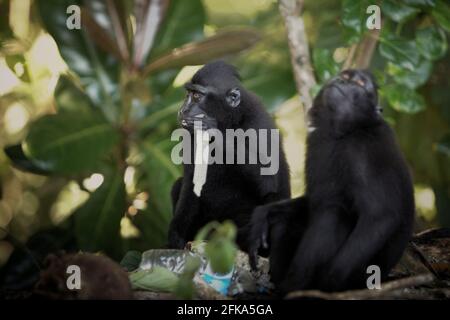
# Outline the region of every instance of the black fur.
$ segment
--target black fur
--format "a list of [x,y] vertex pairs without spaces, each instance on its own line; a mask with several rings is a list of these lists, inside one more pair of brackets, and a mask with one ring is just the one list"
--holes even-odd
[[370,74],[357,70],[347,70],[327,84],[316,97],[309,115],[313,130],[307,137],[306,174],[306,193],[304,197],[261,206],[256,209],[252,218],[251,246],[249,250],[252,265],[255,266],[256,252],[269,234],[272,245],[270,253],[271,278],[282,294],[293,290],[316,289],[327,291],[337,291],[365,286],[368,275],[365,271],[369,265],[379,265],[383,281],[393,266],[398,262],[411,235],[415,213],[412,181],[406,164],[396,143],[393,132],[381,116],[381,110],[378,106],[377,88]]
[[[183,248],[187,241],[192,240],[199,229],[207,223],[214,220],[220,221],[231,219],[238,226],[238,235],[237,242],[241,249],[247,250],[247,243],[251,213],[256,206],[290,197],[290,189],[288,168],[282,148],[279,153],[279,172],[274,175],[260,175],[261,164],[212,164],[208,165],[207,179],[199,198],[193,193],[193,164],[184,164],[184,175],[173,185],[172,194],[174,216],[169,229],[169,248]],[[275,129],[274,123],[256,96],[241,86],[238,73],[233,67],[223,62],[217,61],[206,65],[195,74],[191,82],[185,85],[188,92],[186,100],[179,114],[180,120],[186,128],[192,129],[193,118],[200,113],[204,114],[203,125],[208,128],[215,128],[220,130],[225,134],[225,129]],[[248,152],[248,143],[245,150]],[[195,100],[193,93],[197,94]]]

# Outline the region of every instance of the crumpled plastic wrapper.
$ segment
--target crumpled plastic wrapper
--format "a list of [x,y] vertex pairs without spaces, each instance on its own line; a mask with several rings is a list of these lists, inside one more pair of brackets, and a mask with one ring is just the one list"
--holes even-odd
[[207,284],[223,295],[234,296],[245,293],[266,293],[273,289],[272,283],[270,283],[268,259],[260,257],[258,263],[258,271],[251,270],[248,259],[248,255],[244,252],[238,251],[233,269],[226,275],[214,273],[211,269],[209,263],[204,254],[205,241],[196,241],[189,243],[188,250],[160,249],[148,250],[142,254],[142,259],[139,268],[145,270],[151,269],[155,267],[162,267],[177,274],[181,274],[184,269],[186,261],[189,256],[196,256],[201,258],[201,265],[193,281],[200,281]]

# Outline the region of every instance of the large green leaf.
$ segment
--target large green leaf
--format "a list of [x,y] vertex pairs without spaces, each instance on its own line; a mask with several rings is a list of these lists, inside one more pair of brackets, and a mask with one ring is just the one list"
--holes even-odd
[[[153,62],[157,57],[161,57],[170,54],[171,50],[190,42],[203,39],[203,28],[205,21],[205,15],[203,6],[200,0],[187,1],[173,0],[170,4],[163,22],[160,26],[150,54],[147,60],[149,62],[147,66]],[[169,88],[179,71],[179,66],[171,69],[161,68],[158,70],[153,70],[151,77],[148,77],[147,80],[153,100],[157,99],[161,99],[167,89]]]
[[390,61],[404,68],[412,71],[416,68],[419,62],[420,58],[415,42],[411,40],[407,40],[393,35],[392,34],[387,36],[380,39],[381,43],[379,47],[380,53],[381,55]]
[[444,2],[444,0],[437,0],[435,8],[433,8],[432,13],[432,15],[440,25],[442,27],[447,31],[450,32],[450,6],[449,4]]
[[412,114],[417,113],[424,110],[426,106],[424,98],[419,94],[415,91],[405,86],[401,85],[393,85],[389,86],[386,86],[383,90],[386,97],[390,105],[394,109],[398,111]]
[[397,83],[402,84],[406,86],[411,89],[415,89],[420,86],[426,83],[431,73],[433,66],[432,62],[428,60],[422,59],[418,66],[413,71],[407,70],[389,62],[388,65],[388,72],[394,79]]
[[382,12],[392,20],[396,22],[403,22],[416,16],[420,11],[419,9],[406,5],[395,0],[384,0],[381,4],[382,8]]
[[23,144],[25,154],[35,161],[45,163],[48,167],[47,169],[55,172],[70,173],[79,172],[90,168],[103,156],[111,149],[118,140],[118,135],[115,129],[101,116],[94,113],[80,113],[66,112],[55,115],[47,115],[40,118],[31,125],[28,135]]
[[110,176],[107,176],[102,184],[90,197],[86,203],[74,212],[75,224],[75,230],[79,246],[81,250],[90,251],[102,251],[117,258],[121,256],[121,250],[117,248],[120,239],[120,222],[126,210],[126,197],[125,186],[123,180],[123,172],[117,171]]
[[354,42],[358,41],[366,30],[365,25],[367,17],[366,11],[369,4],[368,1],[364,0],[357,1],[351,0],[344,0],[342,3],[342,8],[341,21],[346,29],[347,37],[346,37],[349,42]]
[[93,102],[99,106],[103,111],[108,120],[113,121],[118,120],[118,111],[116,103],[119,98],[119,91],[117,86],[119,79],[119,65],[116,59],[98,49],[91,38],[89,37],[84,28],[69,30],[66,25],[66,21],[69,16],[66,12],[67,8],[71,5],[81,5],[81,1],[65,0],[38,0],[38,6],[42,21],[47,30],[55,40],[58,46],[61,55],[71,70],[75,72],[80,78],[82,85]]
[[134,289],[147,290],[159,292],[173,292],[177,285],[179,279],[177,275],[173,272],[165,268],[157,266],[154,266],[153,268],[145,270],[139,269],[129,274],[131,284]]
[[150,55],[150,61],[152,61],[154,57],[166,52],[183,44],[196,40],[200,40],[203,36],[203,28],[205,21],[205,13],[203,5],[200,0],[192,0],[188,1],[182,0],[171,0],[166,16],[159,30],[155,40],[155,44]]
[[430,60],[436,60],[444,56],[447,50],[447,42],[445,33],[441,29],[434,27],[428,27],[417,31],[416,41],[417,47],[421,55]]

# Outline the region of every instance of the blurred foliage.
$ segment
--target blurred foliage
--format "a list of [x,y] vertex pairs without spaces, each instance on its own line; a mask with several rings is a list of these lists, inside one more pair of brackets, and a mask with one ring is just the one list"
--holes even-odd
[[[181,173],[181,168],[172,164],[170,134],[176,126],[176,114],[183,98],[182,83],[191,77],[197,66],[218,58],[228,59],[238,67],[245,86],[260,96],[266,107],[278,117],[299,118],[283,111],[296,94],[283,22],[274,0],[227,1],[223,0],[160,0],[161,11],[149,5],[150,1],[102,0],[0,0],[0,144],[5,152],[0,152],[0,171],[1,187],[0,210],[0,233],[0,266],[11,255],[0,276],[13,275],[17,267],[35,272],[45,253],[59,249],[73,250],[103,251],[118,261],[129,250],[141,251],[164,246],[171,214],[170,191],[172,183]],[[370,65],[380,85],[380,95],[386,118],[394,127],[417,184],[417,206],[429,224],[450,225],[450,129],[449,55],[450,10],[448,2],[441,0],[382,0],[381,4],[383,25]],[[303,14],[318,85],[315,91],[351,60],[352,48],[365,42],[370,35],[365,26],[368,1],[306,0]],[[233,226],[226,224],[225,228],[215,230],[208,252],[216,270],[229,270],[235,251]],[[75,3],[82,7],[82,30],[69,30],[66,26],[67,6]],[[304,136],[304,122],[289,127],[300,127],[287,151],[292,172],[300,172],[297,152],[290,158],[289,148],[300,149]],[[35,245],[43,234],[51,235],[52,245]],[[192,292],[186,279],[186,288],[178,289],[187,298]],[[33,251],[38,261],[33,262],[26,248]],[[285,136],[293,133],[280,128]],[[21,249],[20,242],[28,244]]]
[[[448,71],[450,63],[450,55],[448,49],[450,10],[448,2],[441,0],[408,1],[386,0],[378,1],[381,7],[382,24],[381,33],[377,35],[367,29],[365,25],[368,15],[366,8],[373,3],[367,0],[357,1],[343,0],[340,9],[340,20],[336,20],[334,28],[329,23],[324,27],[335,31],[333,37],[338,41],[322,40],[318,39],[312,46],[314,68],[319,84],[315,91],[344,66],[348,67],[357,66],[356,59],[351,59],[352,50],[362,48],[364,43],[375,39],[378,45],[373,53],[368,50],[360,52],[364,55],[373,55],[369,67],[377,79],[380,89],[381,104],[385,107],[385,117],[395,128],[402,148],[411,166],[415,182],[432,188],[435,197],[416,197],[423,201],[416,201],[419,212],[428,210],[429,203],[435,201],[440,225],[450,226],[450,159],[445,151],[450,122],[448,104],[450,100]],[[305,10],[307,14],[310,3],[313,17],[321,16],[314,4],[307,1]]]
[[237,230],[234,224],[230,221],[225,221],[221,224],[214,221],[204,226],[198,233],[195,240],[210,240],[206,243],[205,250],[205,255],[211,263],[211,267],[214,272],[222,274],[226,274],[230,272],[234,265],[235,257],[237,252],[237,248],[235,243]]

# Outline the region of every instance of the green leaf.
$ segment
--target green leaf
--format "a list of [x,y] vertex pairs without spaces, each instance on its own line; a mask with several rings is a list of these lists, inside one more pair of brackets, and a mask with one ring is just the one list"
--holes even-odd
[[432,7],[435,6],[436,0],[404,0],[404,2],[408,5],[417,6],[421,7],[428,6]]
[[417,66],[420,60],[420,56],[417,50],[416,44],[414,41],[408,40],[393,35],[389,35],[380,39],[381,43],[379,47],[380,53],[381,55],[393,63],[402,67],[408,70],[414,70]]
[[20,145],[16,145],[5,147],[4,152],[13,163],[15,167],[23,171],[32,173],[45,175],[50,174],[49,167],[47,163],[40,161],[36,161],[28,158],[23,151],[21,143]]
[[198,233],[195,239],[197,240],[201,240],[209,234],[211,229],[215,229],[206,245],[205,253],[211,265],[212,270],[217,273],[226,274],[233,268],[237,251],[237,248],[235,243],[236,233],[236,226],[230,221],[226,221],[221,224],[213,221],[201,229]]
[[153,291],[160,292],[173,292],[177,285],[179,279],[177,275],[173,272],[163,267],[156,266],[150,269],[146,270],[140,269],[134,272],[130,273],[129,277],[133,289],[137,289]]
[[147,244],[148,248],[156,248],[165,245],[167,241],[167,232],[169,223],[173,212],[170,194],[175,179],[181,176],[180,168],[174,165],[170,158],[171,148],[174,143],[168,140],[155,144],[150,139],[146,139],[146,141],[139,146],[139,154],[143,155],[142,160],[137,169],[139,188],[147,192],[149,199],[147,208],[139,211],[137,215],[133,218],[133,222],[140,231]]
[[186,260],[185,266],[182,274],[180,275],[179,280],[176,286],[175,291],[176,296],[182,299],[193,299],[195,291],[195,287],[193,283],[193,279],[197,271],[201,265],[201,261],[199,257],[188,256]]
[[124,268],[129,272],[130,272],[138,268],[140,264],[142,257],[142,253],[138,251],[128,251],[123,258],[120,263],[120,265]]
[[366,18],[367,20],[366,10],[368,6],[368,1],[364,0],[357,1],[349,0],[344,0],[342,3],[342,10],[341,21],[349,35],[347,36],[347,40],[352,43],[358,41],[366,30],[365,29]]
[[437,0],[435,8],[433,8],[432,13],[432,15],[435,19],[440,25],[443,28],[447,31],[450,32],[450,5],[442,0]]
[[334,60],[330,51],[330,50],[326,49],[316,48],[313,52],[314,69],[317,75],[320,82],[324,82],[328,80],[339,72],[340,68],[338,64]]
[[121,240],[120,235],[120,222],[126,210],[126,197],[125,186],[123,180],[123,172],[117,171],[110,176],[107,176],[102,184],[90,197],[86,203],[74,212],[75,224],[75,230],[79,246],[81,250],[90,251],[101,251],[113,256],[115,258],[120,258],[121,253],[118,249]]
[[179,68],[188,65],[199,65],[207,63],[211,60],[223,57],[227,55],[237,53],[254,45],[260,38],[259,34],[256,30],[243,28],[238,30],[231,30],[222,32],[201,41],[189,43],[173,50],[167,54],[154,59],[144,70],[144,75],[159,70],[173,68]]
[[395,0],[384,0],[381,4],[382,9],[382,13],[389,17],[392,20],[396,22],[403,22],[412,18],[416,16],[420,11],[419,9],[402,4]]
[[445,32],[435,27],[428,27],[417,31],[416,40],[417,48],[421,55],[430,60],[436,60],[444,56],[447,50],[447,42]]
[[[163,59],[164,64],[167,60],[162,57],[170,54],[171,50],[194,41],[198,41],[203,38],[203,29],[205,21],[205,15],[204,8],[200,0],[182,1],[184,0],[172,0],[169,5],[166,16],[158,31],[152,50],[147,61],[147,68],[157,59]],[[157,98],[161,96],[172,83],[178,73],[180,65],[173,67],[176,69],[159,68],[159,71],[155,70],[149,78],[150,90],[151,94]]]
[[39,0],[37,2],[42,21],[47,30],[55,40],[58,46],[61,55],[71,70],[75,72],[79,77],[82,85],[90,99],[100,107],[109,121],[116,121],[118,118],[118,111],[117,102],[119,98],[118,81],[119,83],[119,65],[116,59],[100,50],[95,46],[94,42],[86,32],[84,28],[69,30],[66,25],[66,21],[69,16],[66,12],[67,8],[71,5],[80,5],[80,1],[66,0]]
[[430,75],[433,68],[433,64],[428,60],[422,59],[417,68],[412,71],[402,68],[390,62],[388,64],[388,74],[390,74],[398,84],[402,84],[406,86],[411,89],[415,89],[420,86],[426,83]]
[[65,112],[55,115],[47,115],[40,118],[31,125],[28,135],[23,144],[25,154],[35,161],[45,163],[50,171],[65,173],[74,173],[89,169],[94,166],[99,159],[111,150],[111,149],[118,140],[118,134],[113,127],[100,116],[95,114]]
[[92,103],[88,96],[78,87],[74,83],[67,75],[61,75],[56,86],[54,94],[58,111],[61,112],[85,112],[83,113],[91,112],[95,107]]
[[425,102],[423,97],[415,91],[405,86],[401,85],[392,85],[390,86],[386,86],[383,90],[384,94],[392,108],[400,112],[412,114],[417,113],[424,110],[426,106]]
[[204,8],[202,2],[199,0],[192,0],[188,1],[182,0],[175,0],[171,1],[165,18],[160,28],[156,37],[154,46],[151,52],[149,61],[152,61],[155,56],[158,56],[172,49],[192,41],[199,40],[203,37],[203,27],[206,21]]

